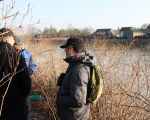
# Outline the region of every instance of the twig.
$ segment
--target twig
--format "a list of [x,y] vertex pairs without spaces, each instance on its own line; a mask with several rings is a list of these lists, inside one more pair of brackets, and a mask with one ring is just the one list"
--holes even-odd
[[21,22],[19,26],[22,26],[23,21],[27,14],[29,13],[30,3],[28,4],[28,8],[26,12],[22,18]]

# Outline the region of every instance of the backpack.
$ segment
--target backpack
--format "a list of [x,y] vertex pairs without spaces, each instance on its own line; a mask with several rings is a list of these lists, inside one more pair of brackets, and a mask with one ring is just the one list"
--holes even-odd
[[96,65],[92,65],[88,66],[90,67],[90,78],[88,83],[87,92],[87,102],[89,103],[96,104],[96,103],[99,99],[102,93],[103,85],[103,79],[102,72],[100,67]]

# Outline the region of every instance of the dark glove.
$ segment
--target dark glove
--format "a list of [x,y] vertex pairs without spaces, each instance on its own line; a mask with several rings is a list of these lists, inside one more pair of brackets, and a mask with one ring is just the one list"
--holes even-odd
[[58,78],[57,82],[57,86],[61,86],[62,85],[65,74],[66,73],[61,73],[59,77]]

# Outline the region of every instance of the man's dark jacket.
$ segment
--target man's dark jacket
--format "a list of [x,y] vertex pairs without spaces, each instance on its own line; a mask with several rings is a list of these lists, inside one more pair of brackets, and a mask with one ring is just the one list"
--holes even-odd
[[[9,44],[5,42],[0,42],[0,107],[2,104],[2,97],[4,94],[8,86],[9,81],[11,80],[11,82],[4,100],[3,106],[2,113],[0,117],[0,120],[27,120],[28,109],[27,106],[26,99],[30,92],[31,88],[31,80],[24,60],[22,56],[19,55],[13,47]],[[16,70],[14,69],[17,68]],[[12,80],[11,78],[12,76]]]
[[57,113],[60,119],[61,120],[87,120],[89,117],[90,107],[89,103],[88,105],[86,100],[87,96],[87,88],[89,77],[89,68],[80,63],[81,62],[80,56],[79,58],[75,57],[68,57],[70,58],[66,58],[65,61],[70,64],[69,65],[67,70],[64,76],[61,80],[63,81],[61,85],[60,86],[57,96]]

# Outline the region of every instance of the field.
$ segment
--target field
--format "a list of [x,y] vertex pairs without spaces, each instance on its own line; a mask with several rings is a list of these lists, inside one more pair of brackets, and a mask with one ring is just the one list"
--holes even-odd
[[[111,44],[108,42],[101,40],[95,40],[94,43],[88,44],[86,46],[87,52],[96,57],[96,63],[101,66],[104,78],[104,89],[101,98],[96,105],[91,105],[91,111],[90,120],[150,120],[150,53],[141,49],[133,47],[132,48],[133,44],[124,45],[116,44]],[[63,41],[51,40],[45,40],[43,39],[36,43],[34,43],[29,41],[25,42],[28,44],[28,49],[33,53],[33,58],[38,67],[38,72],[37,70],[36,76],[37,80],[33,84],[33,88],[32,93],[39,93],[43,94],[44,98],[42,101],[38,101],[31,103],[36,107],[36,111],[38,114],[39,120],[53,120],[57,119],[56,110],[56,104],[55,104],[57,89],[58,89],[56,85],[58,76],[61,72],[65,72],[67,65],[63,60],[65,56],[65,52],[59,48]]]

